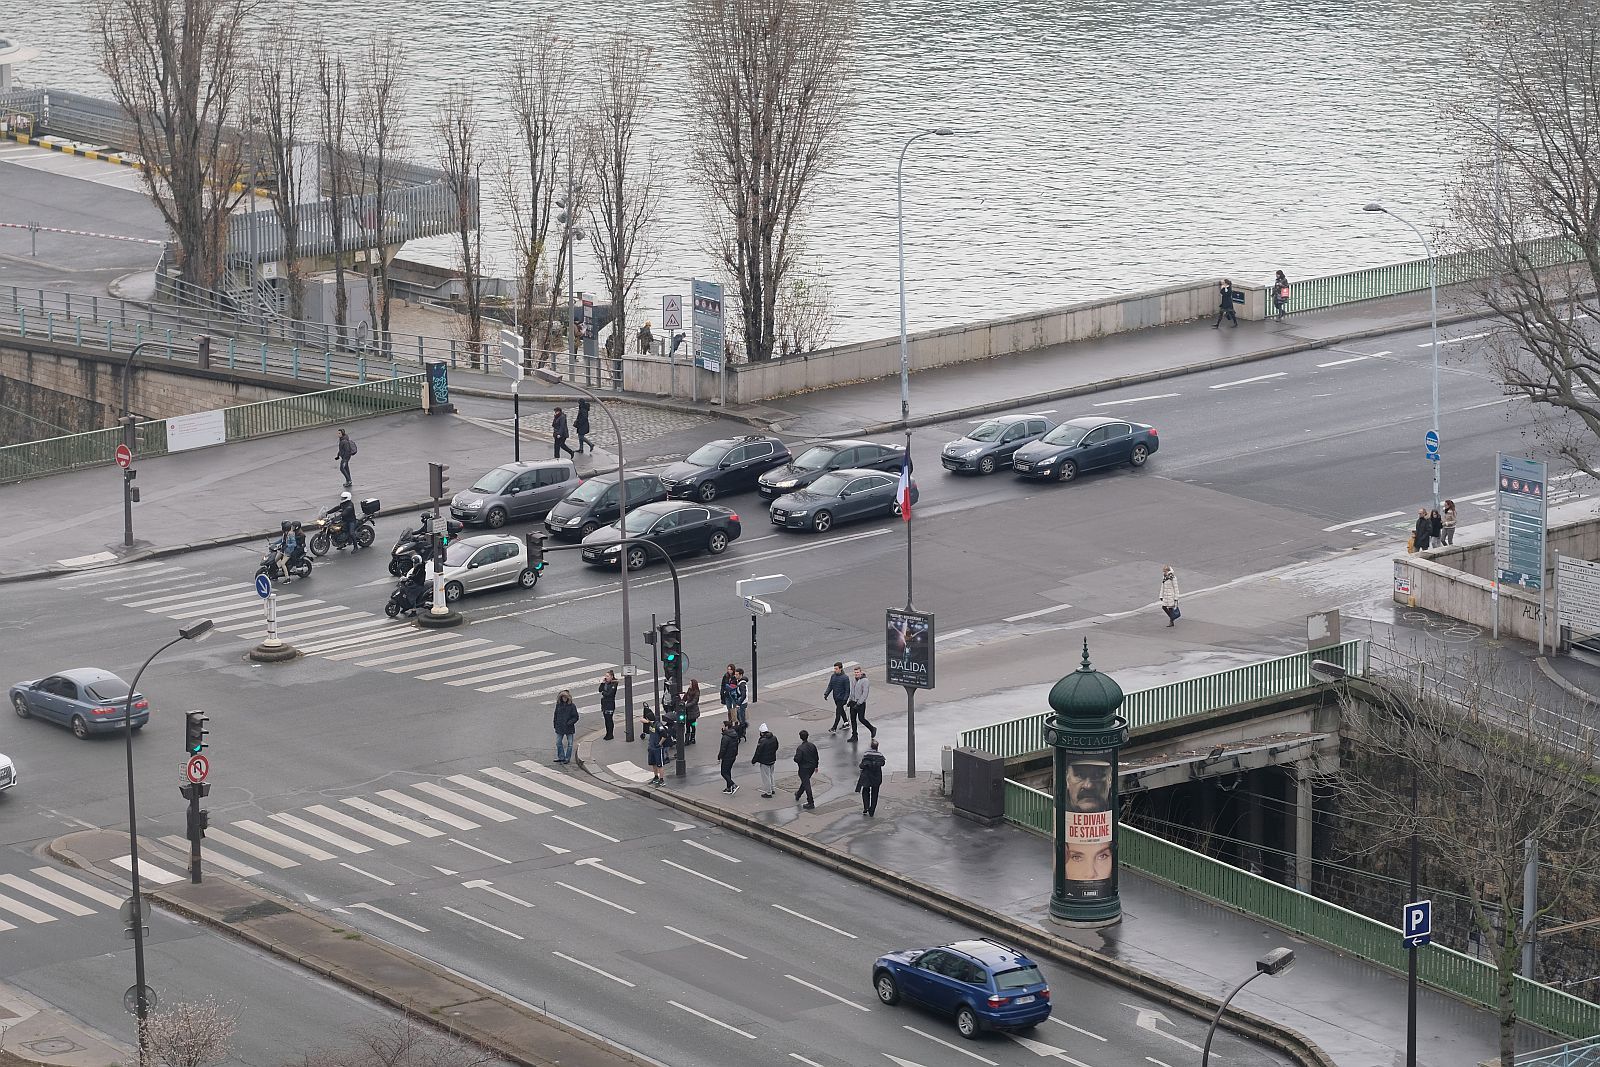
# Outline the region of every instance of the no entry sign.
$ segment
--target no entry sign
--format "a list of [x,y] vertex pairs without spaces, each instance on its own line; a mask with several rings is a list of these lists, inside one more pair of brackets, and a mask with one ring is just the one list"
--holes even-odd
[[130,448],[125,444],[117,444],[114,454],[115,463],[118,467],[125,470],[131,467],[133,460],[133,455]]

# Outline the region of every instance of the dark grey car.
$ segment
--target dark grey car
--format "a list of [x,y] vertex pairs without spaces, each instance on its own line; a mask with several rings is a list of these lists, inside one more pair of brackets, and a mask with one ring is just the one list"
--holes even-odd
[[580,483],[571,460],[564,459],[504,464],[479,477],[472,487],[456,494],[451,502],[451,514],[456,519],[469,524],[500,528],[510,521],[527,521],[540,518]]
[[999,416],[987,420],[962,437],[946,445],[941,454],[941,463],[950,471],[992,474],[997,468],[1010,465],[1014,454],[1023,446],[1040,438],[1054,427],[1054,423],[1042,414],[1028,413]]
[[[566,495],[545,517],[545,527],[551,535],[563,540],[581,540],[600,527],[616,521],[620,515],[618,476],[612,472],[592,476]],[[644,504],[666,499],[667,491],[660,478],[653,474],[630,474],[627,479],[626,494],[629,510]]]
[[[825,532],[839,523],[900,513],[897,495],[899,477],[886,472],[867,469],[846,469],[823,474],[805,488],[785,495],[774,501],[769,510],[772,523],[781,527]],[[910,485],[911,502],[915,505],[920,496],[914,481]]]
[[757,490],[763,498],[770,499],[805,488],[828,471],[861,468],[898,472],[903,462],[904,450],[903,446],[858,440],[821,442],[803,451],[791,462],[763,473],[758,480]]

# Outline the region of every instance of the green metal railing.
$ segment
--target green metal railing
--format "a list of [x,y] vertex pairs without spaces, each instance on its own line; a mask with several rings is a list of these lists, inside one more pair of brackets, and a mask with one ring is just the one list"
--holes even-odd
[[[1397,973],[1405,973],[1407,960],[1399,929],[1123,824],[1118,827],[1117,852],[1120,864],[1195,895],[1271,923],[1279,927]],[[1527,1023],[1574,1040],[1600,1034],[1600,1006],[1518,976],[1516,990],[1518,1016]],[[1418,953],[1419,978],[1427,985],[1488,1009],[1495,1008],[1496,973],[1492,964],[1438,945],[1429,945]],[[1048,837],[1053,829],[1053,806],[1051,794],[1008,780],[1005,784],[1006,820]]]
[[1517,1067],[1600,1067],[1600,1040],[1589,1039],[1517,1055],[1516,1060]]
[[[8,482],[112,463],[116,446],[123,441],[120,426],[72,435],[0,447],[0,482]],[[135,451],[140,457],[166,455],[166,425],[164,420],[136,424]]]
[[[1286,695],[1318,684],[1310,674],[1310,662],[1316,658],[1336,663],[1353,675],[1365,674],[1367,663],[1367,644],[1357,639],[1311,653],[1299,653],[1127,693],[1120,712],[1134,730],[1253,701]],[[962,731],[959,745],[1008,758],[1045,750],[1044,727],[1049,711]]]

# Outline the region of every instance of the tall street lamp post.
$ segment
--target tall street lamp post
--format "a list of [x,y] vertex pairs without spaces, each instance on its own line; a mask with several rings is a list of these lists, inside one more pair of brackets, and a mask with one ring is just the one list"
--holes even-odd
[[147,1046],[146,1026],[150,1007],[147,995],[143,932],[143,907],[139,868],[139,853],[134,782],[132,714],[135,694],[142,674],[161,653],[179,642],[202,639],[213,627],[211,619],[203,619],[179,629],[179,636],[162,645],[145,661],[131,681],[125,701],[124,725],[129,823],[129,867],[131,883],[132,926],[135,964],[135,1012],[138,1030],[139,1060],[141,1067],[146,1062]]
[[[917,133],[905,142],[899,154],[896,172],[897,245],[899,290],[901,414],[905,436],[905,462],[909,468],[911,452],[911,438],[909,394],[909,364],[907,326],[906,280],[904,241],[903,170],[906,154],[916,141],[933,136],[950,136],[955,132],[952,128],[942,127]],[[907,704],[907,778],[916,778],[915,749],[915,687],[906,686]],[[913,611],[912,522],[908,513],[905,517],[906,537],[906,580],[907,584],[906,611]]]
[[[1423,233],[1406,218],[1391,211],[1377,201],[1365,205],[1363,211],[1384,213],[1400,222],[1412,231],[1423,248],[1428,266],[1430,297],[1432,366],[1432,429],[1436,442],[1440,437],[1439,360],[1438,309],[1437,292],[1437,263],[1431,244]],[[1442,460],[1442,442],[1439,443],[1440,453],[1432,459],[1433,470],[1432,475],[1433,506],[1436,511],[1440,505],[1440,484]]]
[[1257,960],[1255,971],[1234,987],[1223,1001],[1211,1021],[1202,1051],[1201,1067],[1209,1067],[1210,1050],[1216,1029],[1224,1013],[1234,997],[1250,982],[1262,975],[1276,976],[1287,970],[1295,961],[1295,951],[1286,947],[1279,947],[1267,953]]

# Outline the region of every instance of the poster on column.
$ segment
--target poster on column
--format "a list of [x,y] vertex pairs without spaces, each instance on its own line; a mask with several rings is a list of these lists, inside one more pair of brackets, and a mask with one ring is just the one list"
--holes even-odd
[[1066,828],[1065,897],[1078,900],[1094,900],[1109,896],[1113,889],[1113,833],[1114,829],[1113,790],[1114,750],[1068,753],[1064,783]]

